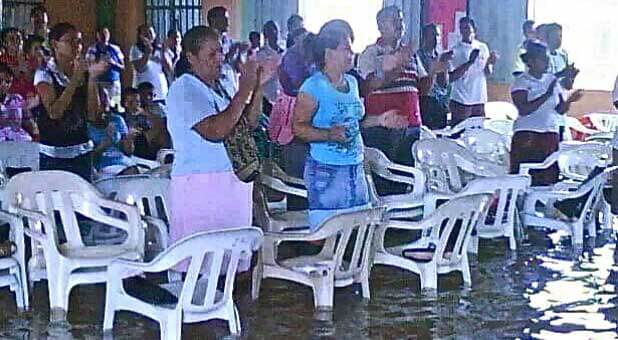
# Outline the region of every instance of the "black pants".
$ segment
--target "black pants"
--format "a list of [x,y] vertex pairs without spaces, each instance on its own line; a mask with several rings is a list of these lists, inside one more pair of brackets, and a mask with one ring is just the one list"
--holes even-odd
[[440,104],[436,98],[428,96],[420,96],[420,107],[423,125],[427,126],[428,128],[432,130],[445,128],[447,125],[447,118],[448,108]]
[[92,169],[93,161],[91,152],[77,157],[69,159],[55,158],[42,154],[40,154],[40,170],[58,170],[70,172],[78,175],[89,182],[92,180]]
[[[414,166],[414,161],[411,148],[414,142],[418,140],[420,131],[418,128],[398,129],[388,129],[381,127],[374,127],[361,130],[365,146],[376,148],[380,150],[391,160],[396,163],[405,165]],[[399,194],[403,193],[408,189],[399,184],[388,181],[376,176],[372,176],[379,195]]]

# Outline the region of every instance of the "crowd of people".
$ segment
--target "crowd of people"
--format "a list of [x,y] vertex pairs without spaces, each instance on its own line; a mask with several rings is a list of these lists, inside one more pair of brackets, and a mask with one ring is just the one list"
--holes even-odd
[[[381,9],[376,16],[380,37],[357,57],[351,48],[355,33],[344,20],[329,21],[317,32],[309,32],[298,14],[289,17],[284,47],[280,45],[280,28],[275,21],[266,21],[261,32],[251,32],[246,43],[229,38],[229,12],[223,7],[212,8],[207,15],[208,26],[195,26],[183,35],[173,28],[160,40],[152,26],[142,25],[136,29],[136,43],[130,49],[128,63],[121,49],[112,43],[109,27],[97,28],[96,43],[83,53],[81,31],[71,23],[59,23],[48,29],[47,11],[41,5],[31,10],[31,34],[26,36],[16,28],[3,29],[0,62],[0,141],[39,141],[41,170],[66,170],[91,180],[93,175],[137,174],[133,156],[154,160],[159,149],[172,148],[176,151],[171,173],[171,232],[173,241],[198,230],[251,225],[252,185],[238,179],[233,155],[229,154],[225,141],[242,129],[255,129],[264,116],[269,117],[268,141],[281,147],[281,166],[291,176],[304,178],[308,193],[308,203],[289,201],[291,209],[309,209],[309,223],[314,229],[331,214],[363,208],[370,204],[363,166],[364,146],[379,148],[396,163],[412,165],[411,145],[419,138],[421,125],[436,130],[484,113],[484,105],[488,101],[487,80],[500,56],[476,36],[477,25],[470,16],[459,19],[460,40],[449,50],[443,49],[440,27],[432,23],[423,27],[418,51],[404,39],[406,30],[402,11],[394,5]],[[520,114],[514,125],[511,165],[514,173],[522,162],[541,161],[557,148],[564,125],[561,118],[571,104],[581,98],[581,91],[568,94],[578,73],[561,46],[561,25],[524,23],[525,38],[513,70],[512,99]],[[557,180],[557,171],[534,174],[533,184],[546,184]],[[134,70],[133,87],[122,89],[121,74],[130,67]],[[397,190],[381,183],[380,191]]]

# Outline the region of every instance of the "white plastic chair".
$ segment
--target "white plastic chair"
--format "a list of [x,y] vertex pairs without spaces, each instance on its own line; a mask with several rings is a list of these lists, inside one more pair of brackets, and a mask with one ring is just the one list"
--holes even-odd
[[420,170],[413,167],[397,164],[389,160],[383,152],[374,148],[365,148],[365,161],[369,171],[374,174],[384,179],[404,185],[408,188],[407,192],[402,194],[396,194],[383,196],[379,196],[371,178],[371,176],[367,176],[369,181],[370,193],[374,206],[384,206],[389,214],[395,210],[408,210],[422,208],[424,203],[423,198],[426,188],[426,181],[425,174]]
[[17,306],[19,310],[25,310],[29,309],[29,295],[26,271],[24,232],[23,221],[19,216],[0,210],[0,220],[2,224],[9,223],[9,241],[13,242],[16,246],[16,252],[11,256],[0,259],[0,271],[6,272],[0,275],[0,287],[9,287],[10,291],[14,292]]
[[516,250],[517,245],[515,235],[516,222],[518,218],[518,213],[517,204],[523,196],[530,185],[530,177],[519,175],[508,175],[488,178],[479,178],[472,181],[460,192],[456,194],[451,194],[431,193],[426,196],[425,201],[425,209],[426,213],[431,213],[440,202],[446,200],[450,200],[456,197],[467,196],[482,193],[488,193],[492,194],[492,199],[488,215],[476,225],[476,234],[472,239],[471,246],[471,252],[478,253],[478,238],[487,239],[501,237],[506,237],[509,241],[509,246],[511,250]]
[[480,159],[473,153],[458,142],[453,140],[441,138],[434,140],[420,140],[415,143],[412,148],[412,152],[415,160],[415,166],[420,169],[425,173],[427,185],[427,191],[434,191],[451,193],[455,192],[459,192],[468,181],[476,177],[489,177],[507,174],[504,166],[488,161]]
[[[408,222],[392,220],[377,230],[375,239],[376,249],[374,264],[393,266],[416,273],[420,276],[421,289],[437,289],[438,274],[445,274],[454,271],[460,271],[465,285],[471,285],[471,278],[467,252],[467,248],[471,233],[478,221],[484,219],[492,194],[477,194],[454,198],[438,208],[431,214],[420,222]],[[406,244],[387,248],[384,245],[384,237],[388,229],[422,231],[421,239]],[[453,240],[452,248],[448,248],[449,240]],[[403,255],[410,251],[409,258]]]
[[4,169],[8,167],[21,168],[29,168],[33,171],[39,171],[39,144],[34,142],[2,142],[0,145],[0,161]]
[[606,113],[591,113],[586,115],[590,120],[594,127],[598,130],[602,132],[608,132],[606,133],[614,132],[618,127],[618,114]]
[[[375,228],[383,222],[384,208],[374,208],[365,210],[333,216],[322,223],[317,230],[311,233],[265,233],[263,246],[259,253],[258,262],[253,272],[252,291],[252,299],[258,299],[261,281],[267,278],[274,278],[295,282],[312,288],[315,308],[319,310],[324,309],[328,310],[332,309],[334,296],[334,288],[347,286],[360,282],[362,289],[362,297],[370,299],[369,282],[369,277],[372,253],[372,245]],[[316,255],[295,257],[282,260],[277,259],[277,249],[280,242],[295,241],[303,241],[308,242],[325,240],[320,253]]]
[[[216,319],[226,320],[231,333],[238,336],[241,332],[241,325],[238,311],[233,300],[234,283],[240,259],[250,257],[251,253],[259,248],[263,238],[262,232],[258,228],[248,227],[247,228],[227,229],[219,231],[197,233],[180,240],[150,262],[142,263],[117,259],[110,263],[107,278],[106,301],[103,329],[107,332],[112,330],[115,313],[122,310],[140,314],[157,321],[160,325],[162,340],[181,339],[181,328],[183,323],[193,323]],[[161,285],[161,288],[166,289],[177,297],[178,302],[172,305],[154,305],[129,295],[123,288],[122,279],[133,276],[137,273],[158,273],[168,270],[181,261],[189,261],[187,274],[183,281]],[[224,283],[219,285],[220,273],[225,273]]]
[[141,170],[146,171],[158,168],[163,164],[158,161],[156,161],[145,159],[134,155],[130,157],[132,158],[131,159]]
[[[173,163],[173,158],[175,154],[175,150],[171,149],[160,149],[157,153],[157,162],[161,164],[162,165],[169,164]],[[172,161],[168,161],[169,158],[172,158]]]
[[438,137],[451,137],[464,131],[468,129],[472,129],[483,128],[485,117],[471,117],[459,123],[453,127],[449,127],[442,129],[436,130],[432,130],[433,134],[434,134]]
[[[596,237],[596,212],[593,210],[598,207],[598,201],[602,192],[602,188],[608,178],[608,174],[616,168],[607,168],[603,173],[598,175],[585,184],[580,185],[573,190],[560,190],[547,188],[547,190],[538,190],[528,194],[525,201],[524,208],[521,215],[522,221],[525,226],[533,226],[544,227],[553,230],[561,230],[567,232],[572,238],[573,245],[583,245],[584,230],[586,229],[590,237]],[[581,198],[588,195],[578,216],[572,219],[556,215],[555,203],[567,199]],[[538,211],[539,202],[543,209]]]
[[158,236],[158,244],[162,250],[167,248],[169,241],[169,199],[170,179],[140,175],[134,176],[119,176],[102,180],[95,182],[96,188],[108,198],[132,205],[136,205],[141,213],[143,219],[148,225],[156,228]]
[[494,131],[506,137],[510,140],[514,134],[513,129],[514,121],[512,120],[504,119],[500,120],[496,119],[489,119],[484,122],[484,128],[490,130]]
[[518,111],[515,105],[509,102],[501,101],[495,101],[491,102],[487,102],[485,105],[485,117],[492,119],[504,119],[515,120],[519,115]]
[[604,132],[599,130],[589,128],[585,126],[576,118],[568,116],[564,116],[565,122],[565,140],[576,140],[574,132],[578,132],[584,135],[585,138],[589,138],[600,133]]
[[418,139],[436,139],[437,137],[437,135],[433,133],[433,131],[426,126],[424,125],[423,124],[420,128],[420,138]]
[[[254,217],[257,225],[261,226],[264,231],[269,232],[300,231],[309,229],[308,210],[296,211],[288,211],[285,207],[277,209],[273,209],[267,200],[266,189],[280,193],[306,199],[308,194],[305,189],[291,186],[279,178],[261,174],[256,183],[255,182],[258,197],[254,197],[253,207]],[[300,182],[293,182],[300,187]],[[291,177],[290,180],[295,180]]]
[[480,158],[503,165],[508,168],[510,152],[510,139],[506,136],[494,131],[487,129],[468,129],[463,133],[459,139],[465,147],[476,154]]
[[[70,291],[75,285],[105,282],[107,266],[113,259],[120,257],[134,260],[143,258],[144,246],[144,226],[140,221],[138,208],[119,202],[105,199],[96,189],[80,177],[71,173],[59,171],[25,172],[14,176],[5,187],[5,194],[10,212],[28,220],[28,228],[26,232],[32,237],[32,256],[28,264],[31,281],[47,278],[51,309],[67,313]],[[100,246],[86,246],[82,240],[78,219],[78,214],[100,223],[124,230],[128,234],[123,244]],[[61,242],[60,225],[64,231],[66,242]]]
[[570,147],[559,151],[558,164],[560,172],[564,179],[578,181],[584,181],[595,167],[606,167],[610,165],[611,161],[611,147],[606,144],[586,142],[580,145]]

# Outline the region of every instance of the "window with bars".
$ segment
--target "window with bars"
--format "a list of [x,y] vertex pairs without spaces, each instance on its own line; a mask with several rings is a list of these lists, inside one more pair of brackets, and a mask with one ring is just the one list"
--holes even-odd
[[177,29],[184,34],[189,29],[194,26],[202,24],[202,0],[145,0],[146,18],[148,24],[153,26],[159,37],[164,37],[170,29]]
[[44,4],[44,0],[5,0],[1,1],[2,13],[2,20],[1,27],[15,27],[23,30],[27,30],[29,25],[31,9],[38,5]]

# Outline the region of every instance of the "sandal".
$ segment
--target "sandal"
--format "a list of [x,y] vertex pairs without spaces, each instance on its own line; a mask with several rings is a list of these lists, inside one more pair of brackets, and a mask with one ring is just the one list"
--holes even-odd
[[11,256],[16,253],[17,248],[16,244],[14,242],[10,241],[6,241],[0,244],[0,258],[6,258]]

